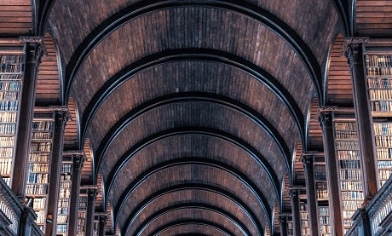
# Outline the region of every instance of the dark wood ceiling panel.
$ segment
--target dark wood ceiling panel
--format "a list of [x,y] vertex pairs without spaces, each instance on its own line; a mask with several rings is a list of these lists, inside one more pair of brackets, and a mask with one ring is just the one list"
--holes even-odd
[[339,35],[335,41],[330,54],[330,63],[328,73],[327,85],[326,92],[327,92],[326,105],[334,106],[338,105],[345,106],[353,106],[353,94],[351,77],[347,59],[343,53],[343,49],[344,39],[342,35]]
[[[218,9],[197,7],[189,9],[183,8],[168,9],[162,12],[153,13],[136,18],[114,32],[100,43],[88,57],[86,62],[82,66],[73,83],[74,92],[79,93],[79,89],[88,86],[90,91],[84,91],[85,96],[80,98],[80,108],[82,113],[94,94],[103,84],[109,78],[126,66],[137,60],[153,53],[171,49],[188,48],[209,48],[233,53],[264,69],[277,79],[292,95],[301,108],[302,113],[305,113],[307,103],[314,88],[310,77],[303,63],[296,55],[294,51],[286,42],[255,20],[250,19],[239,14],[228,12]],[[194,27],[195,19],[197,19],[199,26]],[[276,54],[277,51],[284,51],[286,54]],[[293,69],[297,73],[291,73],[287,68]],[[122,44],[122,51],[115,51]]]
[[342,25],[341,20],[340,22],[338,12],[334,5],[333,1],[314,0],[306,1],[306,5],[302,0],[295,0],[283,3],[279,1],[259,0],[256,3],[261,7],[265,8],[293,28],[295,32],[301,36],[301,37],[311,49],[317,59],[319,64],[321,64],[326,60],[326,56],[329,49],[329,46],[334,40],[335,29],[339,29]]
[[[179,92],[190,92],[200,90],[210,93],[212,92],[230,97],[252,107],[261,113],[272,125],[276,127],[278,132],[276,136],[281,135],[289,148],[293,145],[296,128],[293,120],[287,109],[279,104],[282,102],[264,86],[251,77],[244,75],[240,70],[233,70],[229,67],[214,63],[190,63],[180,63],[166,64],[155,69],[146,71],[132,78],[127,81],[106,99],[96,114],[89,130],[88,136],[97,144],[102,143],[105,134],[110,131],[111,127],[131,109],[135,109],[139,105],[157,96],[162,95]],[[193,116],[195,120],[200,118],[197,124],[199,125],[204,118],[192,113],[186,114],[187,109],[182,109],[180,113],[174,118],[184,119],[188,116]],[[195,99],[201,102],[209,101],[201,99],[203,95],[186,95],[189,97],[184,96],[184,101],[190,101]],[[128,146],[126,145],[132,139],[129,139],[126,143],[117,149],[119,154],[124,153]],[[112,121],[101,119],[107,115],[107,110],[115,107],[117,108],[109,114]],[[159,118],[154,122],[154,126],[158,126],[161,122],[165,123],[170,122]],[[224,98],[216,101],[217,105],[227,103]],[[118,158],[116,154],[111,153],[111,160]],[[274,108],[274,110],[262,105],[268,104]],[[207,117],[213,116],[217,112],[212,112]],[[163,102],[164,98],[158,99],[159,102]],[[237,127],[235,130],[246,131]],[[181,74],[173,73],[178,70]],[[179,121],[173,125],[180,125]],[[197,75],[197,67],[200,72]],[[212,98],[208,100],[214,102]],[[173,103],[178,103],[174,99]],[[125,135],[123,139],[128,139]],[[258,136],[253,136],[254,140]],[[97,155],[102,155],[102,153],[97,153]],[[278,120],[276,113],[279,114]],[[172,75],[167,78],[166,75]],[[93,148],[97,150],[98,146]],[[177,101],[181,101],[180,97]],[[282,143],[283,146],[287,145]]]
[[33,20],[32,15],[33,9],[31,4],[32,0],[0,0],[0,35],[25,35],[31,33],[33,26]]
[[148,172],[158,171],[162,168],[167,168],[171,166],[180,166],[184,164],[194,164],[199,162],[206,166],[221,166],[222,170],[236,175],[244,181],[257,192],[267,198],[267,204],[271,210],[277,194],[273,184],[257,157],[253,157],[240,148],[226,141],[216,138],[209,137],[204,135],[177,135],[179,136],[169,137],[155,142],[131,157],[129,161],[125,163],[122,169],[118,172],[117,176],[129,176],[127,180],[116,178],[112,184],[109,194],[110,198],[114,203],[121,202],[126,195],[122,191],[131,189],[144,178],[149,176]]
[[238,201],[252,210],[253,214],[257,215],[259,222],[263,225],[268,224],[268,219],[263,211],[263,207],[259,201],[256,195],[250,192],[248,188],[237,178],[229,173],[222,171],[217,168],[209,167],[198,165],[185,165],[161,170],[143,181],[143,183],[134,190],[125,203],[123,209],[127,209],[126,212],[133,212],[130,214],[124,214],[124,212],[119,212],[118,222],[121,227],[128,223],[128,219],[132,217],[139,209],[144,209],[145,205],[151,202],[152,196],[159,196],[159,192],[165,189],[176,189],[176,186],[188,186],[191,188],[196,188],[201,183],[205,186],[225,195],[229,195],[233,194]]
[[[153,218],[155,213],[164,212],[168,209],[175,208],[181,206],[189,206],[193,205],[204,206],[214,206],[218,209],[220,209],[238,220],[244,228],[248,230],[251,233],[248,235],[258,235],[259,233],[255,219],[251,218],[247,211],[225,196],[208,191],[198,190],[177,190],[179,191],[170,192],[162,195],[153,201],[158,203],[149,204],[143,211],[143,214],[138,214],[134,220],[131,223],[128,230],[129,235],[134,235],[136,231],[144,226],[146,222]],[[176,202],[172,200],[176,198]]]
[[[112,153],[108,153],[107,158],[104,159],[100,169],[105,176],[115,171],[115,167],[120,163],[131,150],[135,149],[137,150],[144,145],[151,142],[149,136],[160,138],[171,135],[175,136],[184,133],[184,135],[204,135],[219,138],[215,142],[219,140],[226,140],[237,145],[243,145],[243,150],[248,147],[253,147],[255,153],[260,153],[261,157],[265,158],[265,166],[271,166],[278,174],[276,181],[280,181],[283,177],[281,173],[288,172],[286,158],[280,155],[277,147],[265,133],[255,123],[238,113],[230,110],[224,107],[209,103],[201,102],[189,102],[187,103],[177,103],[166,105],[150,111],[144,115],[130,123],[118,136],[110,148],[117,151],[116,156]],[[163,123],[157,123],[156,118],[160,117]],[[192,128],[193,127],[203,127],[202,129]],[[208,155],[209,151],[207,149],[205,155]],[[276,182],[275,187],[280,185]],[[230,156],[230,153],[225,154]]]
[[45,34],[44,41],[45,50],[45,54],[42,56],[40,65],[38,71],[36,89],[36,104],[41,105],[48,105],[57,104],[61,101],[60,94],[60,80],[58,68],[57,54],[57,50],[52,38],[49,34]]
[[390,36],[392,32],[392,16],[391,12],[392,6],[392,2],[383,0],[356,0],[355,17],[355,23],[356,31],[359,35],[374,36]]
[[199,209],[196,207],[191,207],[193,208],[176,209],[163,213],[158,216],[147,225],[145,229],[135,233],[142,235],[154,235],[159,234],[165,231],[165,225],[174,224],[178,221],[181,222],[191,222],[197,220],[196,222],[201,222],[210,223],[217,228],[222,229],[223,232],[226,232],[230,235],[245,236],[249,234],[243,229],[239,226],[235,219],[233,219],[216,210],[212,209]]

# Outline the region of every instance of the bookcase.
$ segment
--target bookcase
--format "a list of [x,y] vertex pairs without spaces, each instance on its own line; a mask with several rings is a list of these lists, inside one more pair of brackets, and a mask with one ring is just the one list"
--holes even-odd
[[289,236],[293,236],[294,234],[294,225],[292,219],[288,219],[287,222],[287,235]]
[[382,187],[388,179],[392,172],[392,66],[391,62],[392,54],[391,50],[388,56],[388,52],[377,53],[369,51],[365,56],[366,77],[368,89],[368,95],[371,109],[371,113],[373,120],[374,136],[376,156],[376,164],[378,176],[378,190]]
[[88,197],[87,193],[84,193],[84,192],[80,194],[79,198],[79,202],[78,217],[77,236],[84,236],[86,233],[87,207],[88,201]]
[[23,48],[10,50],[4,49],[5,50],[0,49],[0,174],[4,181],[10,186],[11,184],[11,175],[13,168],[13,162],[15,150],[16,139],[18,119],[20,107],[20,101],[22,89],[22,84],[25,60],[25,57]]
[[321,236],[328,236],[332,235],[331,232],[329,208],[328,195],[327,181],[326,174],[326,169],[324,160],[318,160],[316,159],[314,163],[314,177],[316,188],[317,211],[318,216],[319,234]]
[[305,200],[301,200],[300,205],[301,224],[301,235],[304,236],[310,236],[310,226],[308,213],[307,208],[307,204]]
[[72,168],[73,163],[71,158],[63,157],[64,158],[62,163],[60,183],[59,196],[58,208],[57,217],[57,235],[61,235],[65,236],[68,235],[69,219],[71,191],[72,179]]
[[363,178],[361,168],[361,163],[360,159],[358,141],[357,126],[354,118],[336,118],[335,116],[334,123],[335,149],[336,150],[338,179],[340,184],[340,194],[343,225],[343,232],[346,233],[353,223],[351,219],[352,216],[355,212],[362,204],[364,200],[363,187]]
[[54,114],[50,112],[48,113],[35,113],[33,121],[30,148],[26,189],[26,197],[33,199],[33,208],[37,216],[36,223],[44,233],[45,231],[45,223],[47,211],[48,194],[50,166],[51,161],[53,130]]

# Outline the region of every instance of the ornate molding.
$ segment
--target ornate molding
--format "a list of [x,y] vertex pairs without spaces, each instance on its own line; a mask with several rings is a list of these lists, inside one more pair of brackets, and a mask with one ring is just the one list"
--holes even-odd
[[19,39],[20,42],[23,43],[28,43],[43,44],[44,40],[45,39],[41,36],[20,36]]
[[369,38],[367,37],[347,37],[344,39],[343,46],[341,53],[341,56],[348,56],[347,53],[351,48],[355,48],[359,46],[363,46],[361,45],[366,44],[369,42]]

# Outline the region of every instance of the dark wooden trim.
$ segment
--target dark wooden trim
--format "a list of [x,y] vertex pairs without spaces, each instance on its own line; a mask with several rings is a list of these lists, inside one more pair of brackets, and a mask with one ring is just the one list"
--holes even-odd
[[251,108],[233,99],[225,97],[220,95],[208,93],[188,92],[182,93],[173,94],[156,98],[145,103],[132,110],[118,121],[105,136],[98,147],[95,155],[96,171],[98,171],[102,162],[102,159],[111,143],[126,126],[135,119],[140,116],[151,110],[164,105],[176,102],[182,102],[205,101],[222,105],[238,112],[251,119],[267,133],[274,141],[280,150],[285,159],[287,171],[291,172],[292,161],[289,149],[281,135],[276,129],[268,120]]
[[350,21],[348,14],[349,10],[348,8],[349,6],[349,3],[348,5],[349,0],[334,0],[332,1],[339,15],[339,17],[342,23],[343,23],[344,35],[347,36],[353,35],[352,26],[351,28],[349,23]]
[[151,0],[147,0],[129,6],[114,14],[105,20],[88,35],[75,51],[71,58],[66,70],[67,77],[65,91],[66,98],[68,97],[73,80],[78,70],[91,51],[103,40],[110,34],[119,28],[123,24],[144,14],[171,8],[182,7],[186,6],[193,7],[211,7],[229,10],[256,20],[270,28],[275,33],[283,39],[294,49],[306,66],[313,80],[319,99],[323,100],[321,88],[322,81],[321,70],[316,58],[308,46],[302,39],[290,26],[273,14],[262,8],[250,3],[240,2],[235,0],[219,1],[199,2],[187,0],[181,1],[165,0],[167,1]]
[[163,232],[173,227],[185,225],[202,225],[207,226],[213,228],[222,233],[225,235],[233,236],[235,235],[234,233],[227,230],[224,226],[214,222],[205,220],[195,219],[181,219],[169,223],[160,227],[154,231],[151,235],[159,235]]
[[[257,228],[260,233],[260,235],[264,235],[264,231],[262,225],[260,221],[253,211],[253,209],[240,199],[234,195],[227,191],[218,187],[205,184],[201,183],[185,183],[183,184],[179,184],[164,188],[158,191],[151,195],[138,205],[134,207],[133,211],[129,215],[127,219],[124,223],[125,226],[129,227],[131,222],[142,212],[145,207],[152,203],[159,198],[167,194],[174,192],[188,190],[199,190],[211,192],[215,194],[221,195],[226,198],[233,202],[251,219],[253,224],[257,226]],[[125,232],[127,232],[129,228],[124,228]]]
[[[213,212],[218,214],[226,218],[237,228],[245,235],[251,235],[250,231],[247,228],[240,220],[225,210],[209,204],[201,203],[180,203],[180,204],[168,206],[156,212],[144,220],[142,224],[138,226],[134,233],[136,235],[142,235],[142,232],[158,218],[164,215],[177,210],[186,209],[199,209]],[[127,229],[130,227],[126,225]]]
[[[136,62],[126,67],[111,78],[103,85],[90,101],[86,108],[82,117],[81,128],[81,140],[84,140],[87,128],[99,107],[110,94],[113,93],[116,88],[129,79],[135,78],[133,76],[147,68],[166,63],[180,61],[209,61],[221,63],[237,68],[244,71],[249,74],[258,81],[270,89],[283,103],[290,112],[296,123],[301,140],[305,141],[305,118],[295,100],[291,95],[280,83],[280,82],[267,72],[259,68],[255,65],[235,55],[221,51],[216,50],[188,48],[189,49],[171,50],[151,55]],[[99,168],[100,163],[98,160],[97,164]],[[292,168],[290,163],[288,169]],[[285,150],[286,154],[290,153]],[[289,154],[288,159],[291,159]]]
[[150,145],[159,140],[166,139],[164,138],[180,135],[205,135],[214,137],[222,139],[231,143],[237,146],[243,150],[251,157],[264,169],[268,176],[270,180],[275,191],[276,195],[280,197],[279,186],[279,180],[275,172],[268,162],[266,157],[262,156],[256,149],[244,141],[237,137],[223,131],[217,130],[212,128],[196,127],[179,127],[160,132],[150,136],[136,144],[125,153],[117,162],[111,171],[108,175],[107,179],[106,184],[107,189],[106,194],[110,192],[114,181],[116,179],[119,172],[130,159],[137,153],[144,148]]
[[43,36],[46,30],[46,26],[51,9],[55,0],[40,0],[39,3],[38,15],[36,18],[37,21],[35,26],[36,28],[35,30],[37,35]]
[[[242,184],[257,198],[261,207],[266,215],[267,220],[273,217],[270,209],[268,207],[267,199],[259,188],[245,175],[236,169],[222,162],[210,159],[191,157],[187,157],[189,158],[174,159],[163,162],[149,168],[143,172],[131,183],[128,186],[119,199],[118,202],[120,205],[117,204],[114,209],[114,218],[117,222],[117,218],[122,209],[124,204],[129,198],[133,191],[138,187],[142,185],[144,181],[154,174],[164,169],[179,165],[187,165],[194,164],[205,165],[216,168],[220,169],[229,173],[239,179]],[[134,219],[129,223],[132,224]]]

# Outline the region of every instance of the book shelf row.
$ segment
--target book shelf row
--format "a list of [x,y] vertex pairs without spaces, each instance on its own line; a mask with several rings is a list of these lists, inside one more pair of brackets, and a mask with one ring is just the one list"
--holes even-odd
[[359,169],[354,169],[348,168],[350,169],[340,169],[340,178],[343,180],[357,180],[361,179],[362,175],[362,171]]
[[26,187],[26,194],[32,196],[39,195],[43,195],[47,194],[48,189],[48,185],[46,184],[27,184]]
[[20,91],[21,89],[21,83],[18,79],[18,81],[8,81],[0,80],[0,90],[7,91]]
[[28,173],[28,176],[27,183],[37,183],[39,184],[44,183],[48,183],[48,174],[46,173]]
[[50,152],[52,147],[52,146],[51,142],[31,142],[30,147],[30,151],[33,152]]
[[370,89],[392,89],[392,78],[387,77],[389,78],[371,77],[367,77],[368,87]]
[[0,100],[18,100],[20,95],[20,92],[14,91],[0,91]]
[[17,100],[13,101],[0,101],[0,111],[18,111],[19,109],[19,101]]
[[370,55],[365,55],[365,59],[366,67],[392,67],[391,59],[391,55],[374,55],[368,54]]
[[21,53],[21,55],[0,55],[0,64],[19,63],[23,63],[24,61],[24,57]]
[[33,132],[36,131],[52,131],[53,121],[34,121],[33,124]]
[[369,89],[369,99],[372,101],[387,101],[392,100],[392,90],[390,89]]
[[373,124],[374,130],[375,135],[392,135],[392,123],[382,122],[383,123],[378,122],[374,122]]
[[[0,112],[0,123],[16,123],[17,121],[17,117],[18,113],[16,112]],[[2,136],[1,138],[3,138]]]
[[340,141],[336,143],[336,149],[341,150],[357,150],[359,149],[358,142],[359,141]]
[[381,135],[383,136],[378,135],[374,137],[375,139],[376,148],[377,147],[384,147],[389,148],[387,147],[392,147],[392,136],[387,136]]
[[336,139],[355,139],[355,138],[357,135],[357,131],[349,130],[337,130],[336,132],[335,130],[335,135]]
[[29,163],[28,168],[29,172],[32,173],[49,172],[49,164],[47,163]]
[[363,200],[364,198],[364,196],[363,191],[343,191],[342,190],[341,195],[342,200],[351,200],[349,199],[358,200]]
[[350,160],[355,160],[359,159],[359,151],[357,150],[338,150],[337,152],[337,156],[339,160],[347,159]]
[[12,159],[10,158],[0,158],[0,171],[1,175],[6,176],[10,176],[12,171]]
[[349,160],[339,160],[339,167],[342,169],[348,169],[352,170],[353,169],[359,169],[361,168],[360,161],[360,160],[351,159]]
[[16,133],[16,124],[14,123],[0,123],[0,134],[5,135],[12,135]]
[[0,73],[12,73],[19,72],[23,71],[23,64],[19,63],[1,63],[0,66]]
[[362,186],[362,182],[360,180],[358,181],[344,181],[342,180],[340,184],[342,192],[345,190],[353,191],[353,190],[357,191],[358,190],[363,190]]
[[40,209],[44,209],[46,208],[47,200],[46,198],[34,198],[33,200],[33,204],[34,208]]
[[40,163],[38,162],[45,163],[49,163],[50,159],[50,153],[44,152],[46,153],[41,153],[33,152],[35,153],[30,153],[29,160],[29,162],[34,163]]

